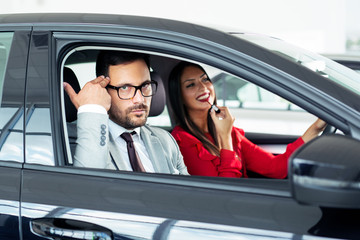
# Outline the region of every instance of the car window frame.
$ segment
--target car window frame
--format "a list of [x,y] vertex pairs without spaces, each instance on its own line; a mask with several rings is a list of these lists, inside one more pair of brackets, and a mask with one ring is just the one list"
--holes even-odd
[[[222,181],[235,183],[236,186],[239,180],[241,181],[241,179],[223,179],[210,177],[201,177],[192,178],[196,176],[190,176],[190,181],[187,176],[179,176],[167,174],[163,174],[153,173],[148,174],[144,173],[143,177],[153,182],[157,182],[157,177],[166,175],[162,179],[168,183],[175,184],[180,184],[191,185],[195,184],[200,187],[202,186],[201,182],[205,182],[207,189],[210,185],[214,185],[215,189],[225,189]],[[94,176],[106,176],[110,177],[114,174],[118,177],[120,177],[116,175],[123,175],[130,179],[134,180],[131,176],[133,175],[137,177],[135,179],[139,179],[139,173],[124,171],[118,171],[103,169],[96,169],[96,170],[85,168],[74,168],[75,173],[85,172]],[[256,181],[260,179],[254,179],[254,186],[259,185],[258,189],[262,189],[265,193],[269,194],[272,190],[269,190],[269,186],[264,187],[263,184],[265,179],[262,179],[262,181]],[[57,70],[61,83],[62,75],[61,70],[64,66],[66,54],[62,53],[61,56],[62,56],[61,60],[56,61],[59,63]],[[122,50],[135,50],[131,48],[124,48],[119,44],[110,44],[106,47]],[[275,190],[273,191],[278,192],[274,194],[283,196],[290,197],[290,191],[283,191]],[[104,48],[104,46],[95,43],[91,43],[81,44],[86,45],[90,47],[99,48]],[[287,186],[287,180],[279,180],[275,182],[281,182],[278,186],[282,185],[282,189]],[[65,139],[66,149],[66,153],[70,154],[70,150],[69,143],[67,139]],[[215,186],[213,183],[209,185],[209,179],[213,179],[212,183],[213,182],[221,181]],[[61,116],[64,124],[66,123],[65,116],[63,113]],[[190,60],[187,59],[170,55],[170,57],[177,58],[177,59]],[[156,52],[158,55],[169,57],[169,55]],[[142,50],[141,52],[151,53],[154,54],[154,51],[146,51]],[[71,162],[69,155],[66,156],[67,161]],[[61,93],[61,98],[63,98],[63,91],[56,91]],[[61,109],[64,111],[63,99]],[[72,167],[66,167],[60,171],[62,171],[65,169],[70,170],[68,169]],[[68,136],[65,132],[64,136]],[[251,191],[251,187],[247,190]],[[251,180],[246,182],[253,182]],[[70,52],[69,49],[66,53]],[[78,46],[77,44],[72,46]],[[176,180],[172,179],[176,177]],[[183,178],[183,180],[179,180]]]
[[[146,37],[132,36],[116,33],[120,29],[115,29],[111,35],[103,32],[94,33],[85,31],[80,34],[76,33],[53,31],[53,41],[56,49],[52,51],[56,53],[53,60],[53,68],[57,74],[57,85],[56,92],[61,94],[61,76],[60,72],[64,58],[69,49],[80,46],[107,47],[126,50],[139,51],[149,53],[156,53],[157,55],[170,56],[167,52],[174,44],[169,39],[167,45],[162,42],[155,42],[153,38],[147,39]],[[260,63],[248,56],[243,56],[242,60],[240,59],[240,63],[235,63],[235,59],[230,58],[234,56],[237,60],[239,57],[230,51],[226,59],[224,59],[216,55],[211,54],[211,49],[206,50],[200,49],[194,53],[194,47],[187,44],[181,46],[177,46],[176,51],[172,49],[170,57],[198,62],[199,61],[212,66],[247,79],[251,79],[253,83],[273,92],[274,88],[269,86],[265,80],[270,81],[275,78],[281,78],[292,79],[292,84],[298,86],[302,85],[293,77],[289,77],[287,73],[274,72],[271,66],[266,66],[263,74],[246,69],[246,71],[240,71],[239,64],[244,61],[249,61],[253,63],[255,69]],[[277,94],[289,100],[298,100],[303,105],[308,104],[300,95],[294,95],[289,99],[287,91],[289,87],[281,86],[283,88]],[[85,172],[92,175],[111,174],[106,170],[76,169],[77,173]],[[167,183],[176,184],[178,176],[170,176],[165,178]],[[190,181],[184,180],[181,184],[189,184],[196,185],[200,183],[196,177]],[[137,173],[125,173],[121,171],[118,175],[123,175],[132,179],[132,175],[138,177]],[[65,125],[64,114],[61,113],[64,111],[63,105],[58,112],[63,120],[63,127],[65,130]],[[230,180],[223,179],[219,181],[219,186],[224,186],[222,181],[233,181],[238,184],[237,181],[242,181],[242,179]],[[331,122],[339,122],[339,125],[345,124],[340,120],[334,117]],[[323,116],[322,108],[317,104],[315,105],[319,107],[316,112]],[[255,186],[259,183],[259,187],[263,188],[260,183],[254,179]],[[263,76],[264,72],[269,72],[268,78]],[[57,96],[57,102],[64,96]],[[64,140],[59,139],[60,144],[64,144]],[[288,180],[280,180],[286,185]],[[64,157],[69,150],[63,152]],[[176,180],[171,180],[171,177],[176,177]],[[150,175],[144,175],[146,179]],[[152,177],[150,181],[155,181]],[[201,176],[199,179],[206,178]],[[289,191],[287,197],[290,197]],[[65,159],[69,160],[66,155]],[[187,176],[180,176],[180,178],[185,177]],[[344,128],[347,129],[346,124]]]

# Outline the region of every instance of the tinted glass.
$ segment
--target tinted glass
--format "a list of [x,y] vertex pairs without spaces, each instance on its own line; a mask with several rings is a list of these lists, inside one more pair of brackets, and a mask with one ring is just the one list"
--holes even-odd
[[49,165],[54,165],[53,146],[52,147],[51,134],[50,109],[48,107],[44,107],[36,106],[36,107],[28,109],[27,120],[28,118],[27,125],[26,138],[27,142],[26,163],[35,163]]
[[49,81],[50,83],[48,68],[49,68],[48,39],[48,33],[35,33],[33,35],[30,51],[29,62],[28,80],[27,84],[26,115],[26,163],[33,163],[47,165],[55,165],[52,135],[50,112],[50,92]]
[[[21,162],[23,158],[23,153],[22,144],[23,140],[22,136],[23,122],[23,107],[21,101],[23,98],[21,85],[21,81],[11,85],[11,81],[17,81],[16,76],[13,78],[9,77],[9,81],[5,82],[6,77],[6,72],[9,60],[14,33],[12,32],[1,32],[0,35],[0,103],[1,101],[0,110],[0,161],[10,161]],[[16,67],[15,65],[11,65],[11,68]],[[18,76],[21,76],[20,71]]]
[[8,61],[9,51],[11,46],[13,35],[13,33],[11,32],[3,32],[5,33],[0,33],[0,100],[1,98],[3,89],[3,85],[5,73],[6,66]]

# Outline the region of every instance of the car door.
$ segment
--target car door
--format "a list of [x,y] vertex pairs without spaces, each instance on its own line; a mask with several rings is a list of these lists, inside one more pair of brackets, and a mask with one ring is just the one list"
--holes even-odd
[[22,27],[13,26],[9,27],[0,27],[0,239],[22,239],[19,231],[21,172],[22,165],[24,161],[24,130],[23,125],[25,117],[24,97],[25,91],[26,68],[30,27]]
[[[81,35],[70,33],[45,31],[45,26],[35,27],[30,50],[29,72],[35,73],[28,78],[27,107],[33,112],[32,117],[37,120],[32,125],[31,118],[26,126],[26,161],[23,172],[21,217],[24,239],[60,238],[65,237],[76,239],[95,237],[106,239],[176,239],[186,236],[197,239],[221,238],[228,237],[251,236],[292,239],[297,234],[302,235],[317,222],[322,213],[317,207],[299,206],[290,196],[286,181],[263,182],[259,184],[251,180],[240,183],[236,180],[226,179],[197,178],[190,176],[175,176],[159,174],[146,174],[121,171],[115,172],[110,170],[80,169],[65,165],[70,159],[65,131],[64,114],[61,110],[61,68],[64,56],[80,43],[94,47],[100,43],[121,47],[125,43],[136,43],[131,37],[112,34],[94,34],[94,30],[88,33],[84,31]],[[39,138],[43,138],[45,144],[37,144]],[[295,217],[287,218],[284,214]],[[111,32],[119,30],[107,29]]]
[[[247,238],[288,239],[307,238],[310,230],[323,217],[320,207],[300,205],[292,199],[287,180],[241,179],[230,179],[129,172],[98,169],[75,168],[70,165],[71,159],[64,109],[61,72],[67,55],[82,49],[93,49],[112,48],[151,52],[162,56],[167,48],[175,56],[194,60],[194,54],[211,63],[212,57],[210,52],[202,55],[193,49],[195,45],[188,44],[193,40],[178,38],[175,43],[168,41],[168,33],[134,30],[127,26],[114,28],[107,26],[67,26],[65,32],[62,26],[44,26],[35,26],[31,45],[28,71],[34,74],[28,77],[26,105],[33,112],[31,116],[38,120],[31,125],[31,117],[26,127],[26,161],[24,165],[21,193],[22,203],[21,208],[22,228],[24,239],[64,238],[75,239],[176,239],[192,238],[201,239]],[[37,138],[43,138],[43,144],[37,144]],[[224,67],[225,63],[221,62],[215,65]]]

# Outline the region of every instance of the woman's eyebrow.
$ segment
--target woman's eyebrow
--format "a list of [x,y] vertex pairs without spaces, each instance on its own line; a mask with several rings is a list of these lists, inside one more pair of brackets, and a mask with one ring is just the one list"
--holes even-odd
[[189,81],[194,81],[196,79],[190,78],[192,79],[187,79],[182,82],[185,83]]
[[[184,83],[185,83],[189,81],[194,81],[195,79],[194,78],[191,78],[189,79],[184,80],[183,84]],[[202,75],[201,74],[199,78],[203,78],[204,76],[208,76],[206,75],[208,74],[204,73]]]

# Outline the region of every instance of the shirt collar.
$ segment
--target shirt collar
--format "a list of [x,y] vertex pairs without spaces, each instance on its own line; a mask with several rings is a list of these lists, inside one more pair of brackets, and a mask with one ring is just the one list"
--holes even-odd
[[125,129],[125,128],[121,126],[109,119],[109,125],[108,125],[111,135],[115,137],[115,138],[120,136],[123,132],[130,132],[130,133],[134,131],[140,136],[140,127],[138,127],[132,130]]

